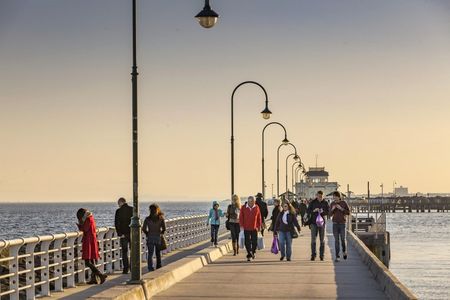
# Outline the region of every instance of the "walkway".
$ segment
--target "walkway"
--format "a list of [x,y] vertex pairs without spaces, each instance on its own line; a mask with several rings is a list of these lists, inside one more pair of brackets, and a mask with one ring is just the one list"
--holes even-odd
[[279,261],[279,255],[270,254],[271,234],[266,234],[265,241],[266,249],[257,252],[255,261],[247,262],[243,250],[238,257],[228,255],[207,266],[153,298],[157,300],[174,299],[310,299],[318,298],[323,299],[387,299],[367,267],[363,263],[355,249],[351,246],[348,250],[349,259],[336,263],[332,261],[331,250],[334,246],[334,240],[329,228],[326,236],[325,261],[310,261],[310,232],[308,228],[303,227],[300,237],[294,241],[292,262]]

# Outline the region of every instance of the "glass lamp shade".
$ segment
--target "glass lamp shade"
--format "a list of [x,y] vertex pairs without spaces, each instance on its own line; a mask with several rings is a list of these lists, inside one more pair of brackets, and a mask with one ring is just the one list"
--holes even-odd
[[288,145],[289,143],[289,141],[286,137],[282,142],[283,145]]
[[200,17],[197,17],[198,20],[200,25],[205,28],[210,28],[214,26],[217,23],[218,17],[212,16],[204,16]]
[[294,160],[298,161],[300,158],[298,155],[295,155],[294,158]]
[[266,107],[261,113],[263,118],[265,119],[269,119],[272,113],[268,108],[267,105]]

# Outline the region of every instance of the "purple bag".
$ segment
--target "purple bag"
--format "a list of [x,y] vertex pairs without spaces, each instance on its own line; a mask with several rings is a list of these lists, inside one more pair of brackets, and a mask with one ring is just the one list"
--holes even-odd
[[319,227],[323,227],[324,225],[324,220],[320,213],[319,212],[316,218],[316,225]]
[[274,236],[271,249],[271,253],[276,254],[278,254],[279,250],[278,239],[276,236]]

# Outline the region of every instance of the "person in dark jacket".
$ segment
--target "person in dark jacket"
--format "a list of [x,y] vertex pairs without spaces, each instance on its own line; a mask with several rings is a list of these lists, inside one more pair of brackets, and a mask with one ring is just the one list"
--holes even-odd
[[271,216],[271,224],[269,230],[269,231],[273,231],[275,234],[276,232],[274,229],[279,213],[282,211],[282,208],[280,204],[280,200],[278,199],[274,199],[274,205]]
[[232,197],[231,203],[227,208],[226,216],[228,220],[229,224],[232,242],[233,251],[233,255],[235,256],[240,253],[239,252],[239,247],[238,242],[240,231],[239,218],[241,206],[240,198],[238,195],[234,194]]
[[304,220],[307,210],[307,203],[306,205],[305,200],[301,200],[300,204],[299,205],[299,213],[301,217],[301,220],[302,226],[305,226],[305,220]]
[[258,205],[261,215],[261,219],[262,225],[261,234],[263,237],[264,233],[265,225],[265,221],[268,216],[268,212],[267,203],[263,200],[263,196],[262,193],[257,193],[256,198],[256,204]]
[[95,220],[91,212],[84,208],[80,208],[76,214],[78,221],[77,225],[79,230],[83,232],[82,243],[82,258],[84,261],[86,266],[91,269],[91,276],[90,280],[87,284],[97,284],[97,277],[99,277],[101,285],[106,281],[107,275],[101,273],[95,265],[95,261],[99,259],[99,252],[97,240],[96,225]]
[[121,251],[122,253],[123,274],[127,274],[129,270],[128,250],[130,243],[130,225],[133,212],[133,208],[126,203],[126,199],[120,197],[117,202],[119,207],[116,211],[115,216],[115,226],[117,234],[120,238]]
[[291,261],[292,249],[292,232],[296,227],[299,233],[301,229],[297,220],[295,209],[290,203],[286,202],[283,205],[283,211],[279,213],[276,223],[275,228],[275,234],[278,236],[281,256],[279,261],[283,261],[286,256],[287,261]]
[[[324,256],[324,250],[325,246],[324,241],[324,233],[326,216],[328,215],[329,209],[328,202],[323,199],[323,191],[318,191],[314,200],[310,202],[308,208],[308,212],[311,216],[311,222],[310,226],[311,232],[311,260],[314,261],[317,255],[316,250],[316,242],[317,236],[319,233],[320,247],[319,252],[320,258],[323,262]],[[322,227],[320,224],[316,224],[316,220],[319,213],[322,217],[324,222]]]
[[157,204],[151,204],[149,208],[150,214],[144,221],[142,229],[147,238],[148,255],[147,259],[148,269],[150,271],[154,271],[155,269],[153,265],[153,255],[155,252],[156,260],[156,269],[160,269],[162,265],[161,260],[161,236],[165,233],[166,229],[164,215]]
[[335,240],[335,262],[340,262],[340,247],[339,240],[342,246],[343,258],[347,260],[346,243],[345,239],[346,231],[346,217],[350,214],[350,210],[348,205],[345,200],[342,200],[341,192],[335,191],[333,194],[333,201],[330,207],[330,216],[332,217],[333,227],[333,233]]

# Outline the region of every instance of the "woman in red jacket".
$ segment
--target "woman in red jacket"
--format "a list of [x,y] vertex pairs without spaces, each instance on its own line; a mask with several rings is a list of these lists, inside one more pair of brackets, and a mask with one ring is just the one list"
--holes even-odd
[[100,258],[99,257],[98,247],[96,233],[96,226],[94,218],[91,212],[84,208],[80,208],[77,212],[77,217],[78,221],[77,225],[79,230],[83,232],[82,245],[82,258],[85,262],[85,265],[91,269],[91,278],[88,284],[97,284],[97,276],[98,276],[102,285],[105,281],[107,275],[100,272],[95,265],[95,261]]

